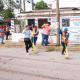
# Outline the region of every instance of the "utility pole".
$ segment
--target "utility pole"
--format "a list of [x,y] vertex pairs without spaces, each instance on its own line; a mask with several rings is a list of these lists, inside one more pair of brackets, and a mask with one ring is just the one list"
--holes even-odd
[[20,0],[20,12],[25,12],[25,0]]
[[23,0],[24,11],[25,13],[25,0]]
[[34,1],[32,0],[32,10],[34,10]]
[[57,45],[60,45],[60,38],[59,34],[60,26],[60,17],[59,4],[59,0],[56,0],[56,16],[57,28]]

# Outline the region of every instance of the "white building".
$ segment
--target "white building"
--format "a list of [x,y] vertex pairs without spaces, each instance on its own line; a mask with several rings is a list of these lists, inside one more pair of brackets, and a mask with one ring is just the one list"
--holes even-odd
[[[70,36],[69,40],[70,44],[80,44],[80,8],[76,8],[72,7],[73,8],[61,8],[60,11],[60,27],[61,29],[68,28],[70,35]],[[56,10],[54,9],[52,10],[36,10],[28,12],[23,13],[17,16],[17,19],[21,20],[21,23],[25,23],[22,25],[24,26],[28,24],[29,25],[33,24],[39,27],[40,28],[42,24],[45,24],[43,23],[47,21],[50,22],[53,30],[53,33],[52,33],[54,37],[53,38],[54,41],[52,42],[57,43],[57,30],[58,26],[57,28],[56,14]]]
[[[56,43],[57,39],[56,36],[57,32],[56,34],[57,29],[56,14],[56,10],[55,9],[51,10],[33,10],[32,12],[31,4],[28,3],[27,5],[27,2],[23,3],[23,0],[22,1],[21,7],[23,11],[19,14],[16,15],[17,19],[21,20],[21,25],[24,26],[28,24],[33,24],[39,26],[40,28],[42,24],[47,21],[51,22],[51,24],[53,27],[54,32],[53,30],[53,37],[54,35],[53,39],[54,41],[52,42]],[[70,36],[69,40],[70,44],[80,44],[80,8],[71,7],[67,8],[69,7],[65,8],[61,8],[60,11],[60,28],[63,28],[63,30],[66,26],[69,30]],[[31,10],[27,11],[27,10],[31,8]],[[27,12],[24,12],[25,11]]]

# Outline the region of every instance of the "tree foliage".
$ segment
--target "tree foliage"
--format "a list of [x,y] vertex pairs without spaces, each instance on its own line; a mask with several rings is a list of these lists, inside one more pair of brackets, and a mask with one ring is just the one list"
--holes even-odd
[[14,17],[14,15],[11,10],[12,9],[6,9],[5,11],[4,9],[1,13],[4,18],[5,19],[9,19]]
[[46,3],[42,0],[41,1],[36,3],[35,5],[35,9],[41,10],[42,9],[48,9],[47,3]]
[[2,11],[4,7],[4,5],[2,1],[3,0],[0,0],[0,11]]

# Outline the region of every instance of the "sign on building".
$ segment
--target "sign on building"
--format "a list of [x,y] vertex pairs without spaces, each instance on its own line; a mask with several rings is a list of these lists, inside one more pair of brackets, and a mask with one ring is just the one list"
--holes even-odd
[[70,35],[69,40],[69,44],[80,44],[80,16],[68,16],[70,17],[66,16],[68,17],[62,18],[62,26],[64,30],[66,27],[67,27],[69,31]]

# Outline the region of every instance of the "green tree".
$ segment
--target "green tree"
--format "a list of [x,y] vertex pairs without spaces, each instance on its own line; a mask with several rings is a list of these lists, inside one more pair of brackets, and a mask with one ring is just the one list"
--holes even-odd
[[47,3],[46,3],[42,0],[41,1],[36,3],[35,5],[35,9],[41,10],[42,9],[48,9]]
[[14,17],[14,15],[11,10],[12,9],[6,9],[5,11],[4,9],[1,13],[4,18],[5,19],[9,19]]
[[3,0],[0,0],[0,11],[2,11],[4,7],[4,5],[2,1]]

